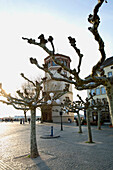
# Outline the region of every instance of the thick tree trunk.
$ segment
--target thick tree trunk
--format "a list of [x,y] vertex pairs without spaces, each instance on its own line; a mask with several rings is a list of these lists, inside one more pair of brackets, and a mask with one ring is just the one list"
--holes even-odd
[[101,130],[101,125],[100,120],[101,110],[98,109],[98,130]]
[[92,139],[92,135],[90,123],[90,119],[89,115],[90,115],[88,108],[87,110],[87,121],[88,133],[88,143],[93,143]]
[[109,106],[109,110],[111,119],[112,127],[113,125],[113,85],[112,85],[108,87],[106,87],[106,89],[107,97]]
[[36,108],[32,108],[31,111],[31,136],[30,151],[30,156],[31,158],[35,158],[39,156],[38,149],[37,148],[36,133]]
[[81,123],[80,116],[79,112],[77,113],[78,117],[78,121],[79,129],[79,133],[82,133]]

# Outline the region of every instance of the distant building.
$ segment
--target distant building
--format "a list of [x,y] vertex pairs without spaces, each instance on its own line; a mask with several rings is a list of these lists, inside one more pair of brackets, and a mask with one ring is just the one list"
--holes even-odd
[[[49,74],[47,73],[45,73],[45,77],[47,77],[47,81],[44,84],[44,90],[43,92],[47,95],[46,102],[49,98],[49,95],[51,92],[55,94],[62,92],[65,87],[66,82],[52,80]],[[42,107],[42,113],[43,121],[54,122],[60,122],[60,114],[59,114],[61,109],[60,105],[57,104],[56,106],[50,106],[48,105],[44,107]],[[44,62],[50,71],[57,77],[61,77],[62,76],[57,73],[58,68],[60,68],[60,66],[54,63],[54,62],[51,57],[52,56],[49,56],[45,58]],[[56,54],[55,57],[62,63],[69,68],[70,68],[70,64],[71,60],[70,57],[64,55],[58,54]],[[70,85],[68,93],[59,98],[62,103],[64,98],[69,98],[72,102],[73,100],[72,85]],[[63,122],[68,122],[68,119],[72,119],[70,120],[74,121],[74,114],[72,113],[63,113],[62,119],[63,117]],[[62,74],[67,75],[69,78],[70,74],[64,70],[62,70]]]
[[[89,97],[89,93],[93,94],[94,92],[96,95],[94,97],[95,100],[99,99],[101,102],[103,99],[107,101],[107,97],[105,88],[102,84],[101,86],[99,86],[96,88],[89,90],[87,90],[88,95]],[[108,58],[103,62],[102,67],[104,69],[105,73],[106,76],[109,77],[113,76],[113,55],[112,57]],[[110,121],[109,107],[108,106],[104,108],[104,106],[101,113],[101,119],[105,122]],[[93,121],[98,119],[98,116],[96,111],[92,111],[91,116]]]

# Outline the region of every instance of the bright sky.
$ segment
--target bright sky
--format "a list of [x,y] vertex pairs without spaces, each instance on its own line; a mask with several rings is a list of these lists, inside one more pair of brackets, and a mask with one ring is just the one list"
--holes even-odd
[[[34,78],[44,74],[34,66],[29,63],[29,57],[36,57],[40,64],[42,64],[44,59],[47,55],[44,51],[37,46],[33,46],[22,40],[22,36],[35,39],[38,41],[37,37],[41,34],[45,34],[46,39],[51,34],[54,38],[54,43],[56,48],[56,52],[61,53],[67,55],[71,57],[72,61],[71,67],[73,68],[77,66],[78,62],[78,57],[70,45],[68,41],[68,36],[72,36],[76,38],[78,47],[84,55],[83,61],[81,69],[81,77],[83,78],[90,74],[92,66],[97,62],[100,56],[98,49],[98,46],[93,37],[91,33],[87,29],[90,25],[87,20],[89,14],[92,13],[94,6],[97,2],[97,0],[84,0],[55,0],[57,1],[49,0],[18,0],[20,1],[12,0],[0,0],[0,64],[0,82],[2,82],[4,89],[9,93],[13,93],[22,86],[21,85],[24,81],[20,75],[23,72],[26,76],[30,78]],[[113,54],[113,5],[113,1],[108,0],[108,3],[104,3],[100,11],[101,22],[99,30],[103,39],[105,43],[105,48],[107,57],[111,57]],[[0,116],[4,115],[12,115],[23,114],[23,111],[18,111],[6,105],[0,104]]]

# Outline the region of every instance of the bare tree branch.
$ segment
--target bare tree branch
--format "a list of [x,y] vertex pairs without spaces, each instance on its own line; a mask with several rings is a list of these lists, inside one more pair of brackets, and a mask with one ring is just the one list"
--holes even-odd
[[98,3],[95,7],[93,12],[93,16],[91,13],[89,16],[88,20],[92,25],[93,23],[93,26],[88,28],[92,34],[93,34],[96,41],[98,42],[99,46],[99,50],[101,54],[101,58],[97,64],[93,67],[92,71],[92,75],[93,77],[96,73],[96,72],[100,67],[104,60],[105,60],[106,56],[104,49],[104,43],[101,37],[98,32],[98,28],[100,21],[100,19],[98,15],[97,14],[99,10],[99,9],[103,3],[105,1],[103,0],[98,0]]
[[71,45],[75,50],[79,57],[79,61],[77,74],[81,73],[80,72],[80,68],[82,60],[83,54],[80,53],[80,48],[79,50],[76,46],[76,42],[75,38],[69,37],[68,38]]
[[32,84],[33,84],[34,87],[36,87],[35,83],[27,78],[28,77],[25,77],[23,73],[19,74],[26,80]]
[[32,58],[30,58],[30,60],[31,64],[35,64],[38,68],[46,72],[50,75],[52,79],[58,81],[63,81],[71,84],[75,84],[77,83],[68,79],[62,78],[61,77],[59,78],[54,76],[52,72],[49,70],[48,69],[48,68],[41,67],[38,63],[35,57],[34,59]]

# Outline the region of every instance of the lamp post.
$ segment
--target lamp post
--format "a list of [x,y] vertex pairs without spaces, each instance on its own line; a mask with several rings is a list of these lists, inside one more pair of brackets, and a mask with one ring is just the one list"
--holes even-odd
[[53,103],[51,102],[57,102],[55,103],[60,104],[62,102],[58,99],[54,100],[54,93],[50,93],[49,96],[50,96],[50,100],[47,101],[47,105],[48,103],[49,105]]
[[61,119],[61,131],[63,131],[63,127],[62,118],[63,113],[61,109],[60,113]]
[[[50,100],[47,101],[47,104],[50,105],[54,102],[58,104],[61,104],[61,101],[59,99],[56,99],[56,100],[54,99],[54,93],[51,93],[49,95],[50,96]],[[61,128],[63,130],[63,128]],[[63,119],[61,118],[61,119]],[[52,128],[52,129],[54,129]],[[53,134],[53,132],[52,133]],[[62,126],[62,125],[61,125]],[[53,130],[52,130],[53,131]]]

